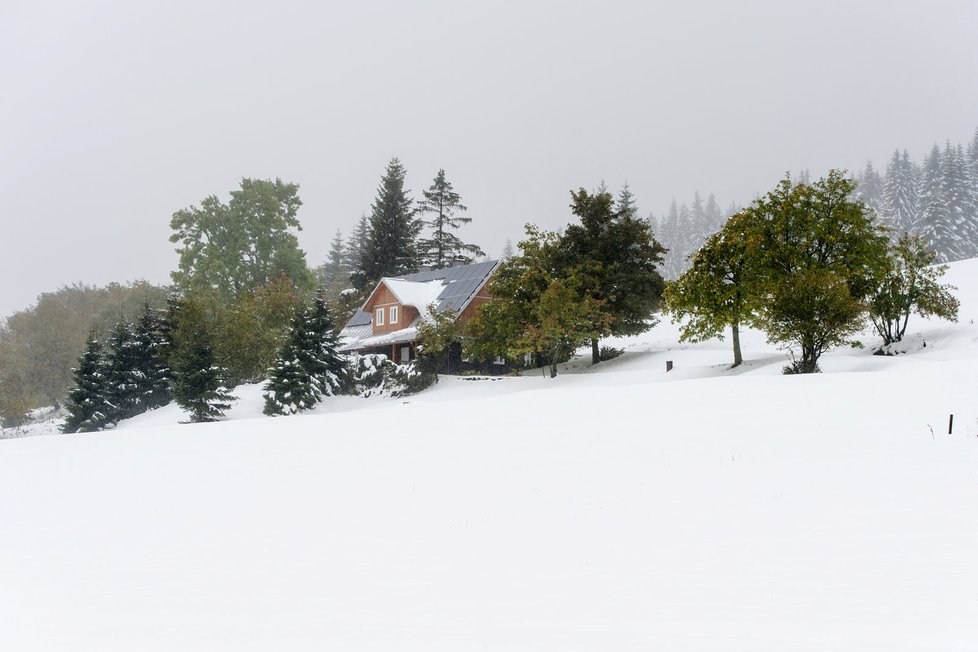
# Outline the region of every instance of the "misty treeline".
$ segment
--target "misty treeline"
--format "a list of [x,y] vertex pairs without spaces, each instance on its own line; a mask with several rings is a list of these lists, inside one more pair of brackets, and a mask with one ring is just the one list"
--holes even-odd
[[[890,229],[890,236],[895,242],[904,233],[923,238],[939,263],[978,256],[978,128],[974,135],[968,144],[946,142],[942,148],[935,143],[919,162],[914,160],[906,149],[896,149],[882,172],[870,161],[853,177],[856,184],[855,195],[877,214],[881,224]],[[689,204],[672,202],[668,210],[659,217],[649,213],[647,217],[656,235],[669,252],[664,259],[662,273],[666,279],[673,280],[689,268],[691,258],[714,232],[718,232],[727,219],[742,208],[733,203],[722,212],[713,193],[705,198],[697,191]],[[806,183],[811,180],[808,170],[802,170],[797,179]],[[635,203],[627,187],[622,191]]]
[[[297,185],[280,180],[244,179],[225,201],[214,194],[173,214],[170,223],[179,261],[168,288],[142,282],[98,288],[76,285],[41,295],[34,306],[10,316],[0,327],[0,420],[7,425],[20,424],[31,410],[44,406],[61,406],[74,382],[71,370],[78,366],[89,342],[109,356],[113,334],[132,332],[144,311],[166,309],[169,343],[164,349],[171,368],[195,354],[199,360],[212,360],[218,377],[199,381],[215,391],[265,379],[296,316],[302,313],[317,287],[336,313],[334,329],[338,329],[362,302],[361,292],[382,277],[467,262],[485,254],[479,246],[463,241],[456,232],[472,220],[443,170],[439,170],[419,201],[414,201],[405,185],[406,171],[396,157],[387,165],[368,216],[363,216],[351,237],[343,243],[341,261],[332,254],[325,264],[311,269],[298,242],[300,200]],[[111,411],[110,422],[128,411]]]
[[947,140],[942,148],[935,143],[920,161],[915,161],[905,149],[895,151],[881,174],[870,160],[856,178],[858,185],[856,195],[878,214],[882,223],[890,228],[894,238],[904,233],[921,236],[935,253],[937,261],[945,262],[978,256],[978,128],[974,135],[968,145],[954,144]]

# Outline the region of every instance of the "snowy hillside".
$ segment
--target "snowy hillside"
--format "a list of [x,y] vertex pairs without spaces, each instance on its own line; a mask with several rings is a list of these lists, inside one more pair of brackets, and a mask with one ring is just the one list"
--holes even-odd
[[[433,389],[409,399],[334,399],[310,416],[261,418],[260,387],[246,387],[226,423],[176,426],[183,416],[172,406],[139,417],[107,433],[0,440],[0,648],[15,650],[512,650],[975,651],[978,644],[978,260],[954,263],[946,279],[960,288],[961,322],[914,320],[904,355],[886,358],[869,354],[876,339],[866,332],[866,348],[834,351],[822,358],[823,375],[781,376],[786,357],[753,332],[744,337],[745,366],[731,372],[728,342],[677,345],[676,327],[666,322],[645,335],[620,341],[626,355],[593,368],[578,359],[559,378],[444,379]],[[950,413],[955,415],[954,435],[946,435]]]

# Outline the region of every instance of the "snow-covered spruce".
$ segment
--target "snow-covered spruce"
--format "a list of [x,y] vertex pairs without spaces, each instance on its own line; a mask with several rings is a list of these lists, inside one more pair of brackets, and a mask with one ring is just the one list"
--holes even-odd
[[111,424],[115,408],[107,398],[108,388],[108,366],[101,343],[93,330],[87,341],[86,348],[79,361],[78,367],[71,372],[76,387],[69,392],[66,407],[68,415],[62,427],[63,433],[92,432],[102,430]]
[[326,397],[341,393],[350,386],[347,359],[337,353],[339,341],[334,331],[335,323],[331,313],[321,294],[317,294],[312,304],[294,318],[290,333],[280,351],[265,388],[265,403],[264,414],[269,415],[289,415],[310,409]]

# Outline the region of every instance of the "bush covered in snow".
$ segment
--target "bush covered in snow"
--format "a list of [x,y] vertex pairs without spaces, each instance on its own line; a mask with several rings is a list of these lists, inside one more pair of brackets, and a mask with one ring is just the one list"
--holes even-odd
[[397,365],[382,354],[369,354],[356,357],[352,366],[354,370],[354,394],[365,397],[384,395],[396,397],[417,393],[437,382],[437,376],[429,364],[417,361],[404,365]]

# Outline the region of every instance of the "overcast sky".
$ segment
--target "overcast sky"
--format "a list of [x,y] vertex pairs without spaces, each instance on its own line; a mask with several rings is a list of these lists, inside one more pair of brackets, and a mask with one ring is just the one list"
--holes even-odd
[[140,278],[163,283],[176,262],[169,227],[170,214],[213,193],[223,198],[244,177],[280,178],[300,184],[302,244],[312,265],[323,261],[336,228],[347,231],[372,202],[383,169],[393,155],[401,158],[416,198],[442,166],[475,220],[461,235],[497,256],[507,237],[517,241],[527,220],[554,229],[569,221],[569,189],[606,182],[614,191],[627,179],[643,212],[663,213],[672,197],[687,201],[694,190],[715,193],[723,207],[770,189],[787,170],[861,167],[869,157],[882,169],[894,147],[907,147],[916,160],[934,141],[967,141],[978,125],[978,1],[781,1],[421,2],[21,2],[0,0],[0,316],[29,306],[39,293],[75,282],[101,284]]

